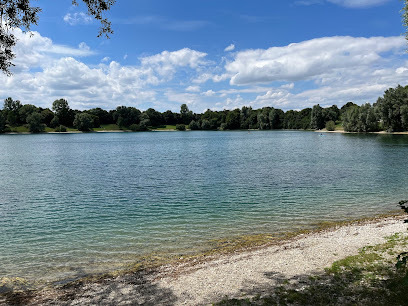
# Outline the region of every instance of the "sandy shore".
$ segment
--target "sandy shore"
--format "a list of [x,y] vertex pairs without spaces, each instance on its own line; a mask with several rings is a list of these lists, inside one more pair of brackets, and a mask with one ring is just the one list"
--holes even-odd
[[[366,133],[362,132],[358,134],[377,134],[394,135],[408,135],[408,131],[400,132],[393,132],[380,131],[376,132],[368,132]],[[353,134],[357,134],[359,133],[357,132],[347,132],[343,130],[339,130],[329,131],[325,129],[321,129],[323,130],[317,130],[314,132],[323,133],[344,133]]]
[[332,229],[301,235],[275,245],[240,252],[236,254],[221,255],[205,260],[191,260],[163,266],[151,271],[142,271],[114,277],[107,277],[94,282],[82,281],[60,288],[48,289],[23,299],[23,304],[30,305],[136,305],[140,304],[155,305],[204,305],[219,301],[226,297],[233,298],[247,297],[271,291],[280,279],[289,278],[321,272],[335,261],[357,253],[360,248],[385,242],[385,238],[395,233],[407,233],[407,225],[402,222],[404,216],[397,216],[341,226]]

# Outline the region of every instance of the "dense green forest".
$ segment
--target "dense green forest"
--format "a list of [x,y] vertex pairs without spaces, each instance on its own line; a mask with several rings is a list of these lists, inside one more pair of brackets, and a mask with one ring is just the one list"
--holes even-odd
[[150,108],[145,111],[141,111],[135,107],[119,106],[114,110],[108,111],[98,108],[82,111],[71,109],[66,100],[60,99],[53,102],[52,109],[39,107],[29,104],[23,105],[20,101],[9,98],[5,99],[3,108],[0,112],[0,133],[14,131],[13,127],[24,126],[31,132],[57,131],[62,132],[72,129],[83,131],[91,131],[102,126],[112,126],[123,130],[144,131],[170,125],[179,130],[221,130],[254,129],[266,130],[273,129],[309,129],[318,130],[322,129],[333,130],[337,127],[343,127],[346,132],[373,132],[383,130],[390,132],[408,131],[408,86],[399,86],[386,90],[383,96],[378,98],[377,102],[372,105],[369,103],[359,106],[350,101],[340,108],[335,105],[323,109],[319,104],[299,111],[293,110],[285,111],[271,107],[254,110],[250,107],[244,107],[240,109],[217,111],[208,110],[201,114],[197,114],[188,109],[186,104],[181,105],[180,113],[175,113],[169,110],[162,113]]

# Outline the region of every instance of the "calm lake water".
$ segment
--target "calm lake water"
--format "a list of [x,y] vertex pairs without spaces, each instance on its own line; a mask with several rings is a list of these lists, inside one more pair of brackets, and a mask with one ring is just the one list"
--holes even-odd
[[140,255],[161,252],[180,254],[205,247],[210,240],[249,234],[282,232],[311,227],[318,222],[358,218],[395,210],[399,200],[408,198],[408,135],[392,135],[324,134],[295,131],[201,132],[118,133],[15,135],[0,135],[0,277],[23,277],[29,279],[55,280],[78,277],[86,274],[115,269],[135,260]]

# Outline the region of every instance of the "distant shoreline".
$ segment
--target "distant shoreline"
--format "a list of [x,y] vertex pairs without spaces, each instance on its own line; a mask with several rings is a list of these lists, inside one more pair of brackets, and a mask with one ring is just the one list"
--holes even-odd
[[[246,130],[223,130],[226,131],[246,131],[250,132],[255,131],[309,131],[319,133],[328,133],[351,134],[370,134],[393,135],[408,135],[408,131],[398,132],[388,132],[384,131],[372,132],[348,132],[340,129],[332,131],[329,131],[325,129],[319,130],[303,130],[283,129],[267,130],[251,129]],[[12,132],[0,133],[0,135],[20,135],[43,134],[78,134],[101,133],[139,133],[129,130],[100,130],[96,131],[89,131],[85,132],[81,131],[53,132],[55,131],[47,132],[36,133],[26,132]],[[185,131],[181,131],[169,129],[153,129],[143,132],[185,132]],[[211,131],[215,131],[224,132],[219,130],[209,130]],[[203,131],[202,129],[197,131]],[[192,130],[185,130],[190,131]]]
[[352,134],[373,134],[392,135],[408,135],[408,131],[400,132],[388,132],[384,131],[372,132],[348,132],[343,130],[339,130],[329,131],[325,129],[321,129],[323,130],[316,130],[313,132],[324,133],[333,133]]

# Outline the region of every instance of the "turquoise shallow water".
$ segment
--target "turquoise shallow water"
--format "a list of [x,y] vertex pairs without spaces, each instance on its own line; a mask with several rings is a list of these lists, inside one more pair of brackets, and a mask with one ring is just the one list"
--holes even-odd
[[15,135],[0,135],[0,277],[20,276],[29,279],[54,280],[79,277],[91,273],[115,269],[143,254],[158,252],[182,253],[202,248],[212,239],[250,234],[283,232],[311,226],[320,221],[336,221],[373,215],[397,209],[396,202],[407,198],[408,172],[408,137],[404,135],[389,135],[325,134],[295,131],[201,132],[151,133],[118,133]]

